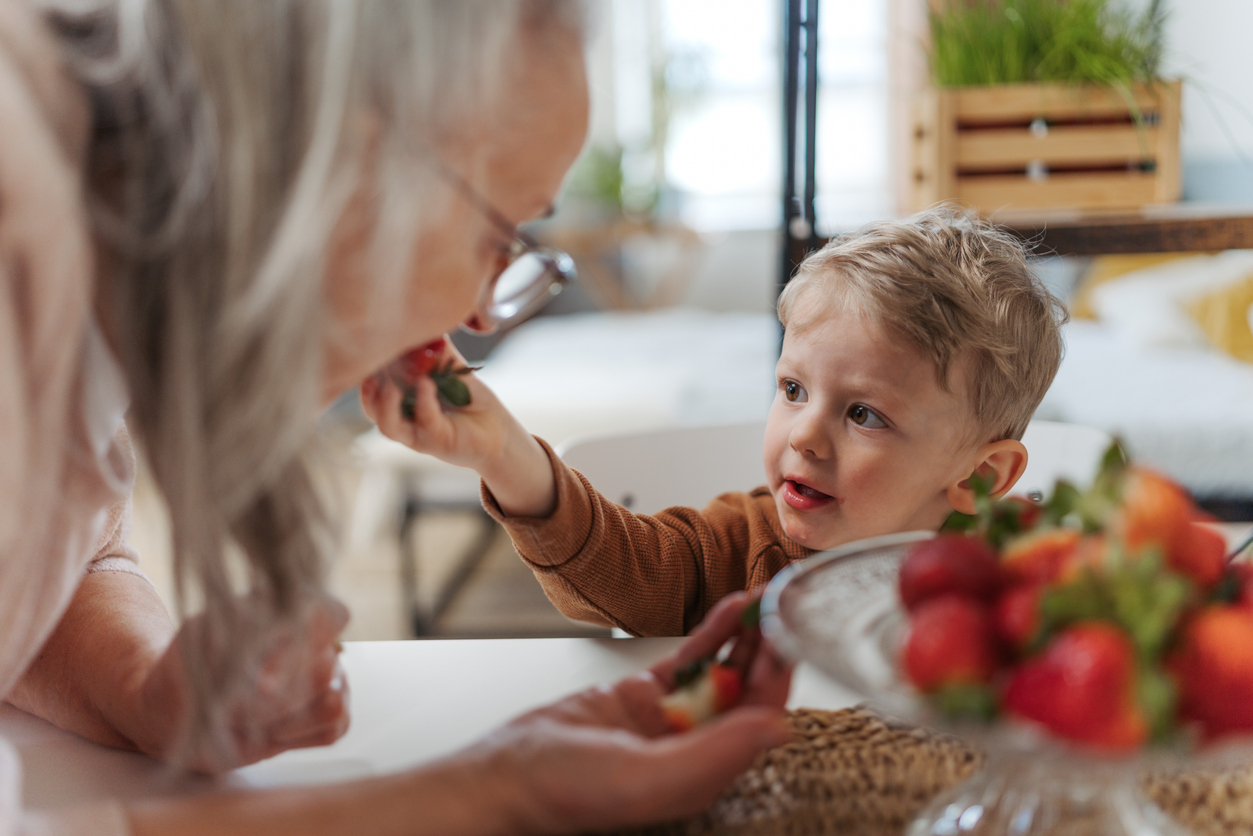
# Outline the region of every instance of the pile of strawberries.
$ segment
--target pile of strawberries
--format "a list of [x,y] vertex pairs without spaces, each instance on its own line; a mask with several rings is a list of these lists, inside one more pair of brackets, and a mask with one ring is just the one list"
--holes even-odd
[[991,718],[1002,714],[1033,722],[1062,738],[1112,750],[1125,750],[1174,736],[1181,728],[1195,725],[1206,739],[1253,730],[1253,565],[1227,561],[1224,537],[1202,524],[1203,516],[1183,489],[1156,473],[1128,465],[1116,446],[1106,457],[1093,487],[1084,493],[1063,482],[1045,503],[1014,497],[994,501],[976,476],[977,514],[952,516],[939,537],[916,545],[902,564],[898,588],[910,622],[901,657],[907,678],[950,716]]

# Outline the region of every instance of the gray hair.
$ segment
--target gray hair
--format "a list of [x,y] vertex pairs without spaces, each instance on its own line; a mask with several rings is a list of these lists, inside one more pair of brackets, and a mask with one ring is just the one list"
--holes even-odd
[[[180,612],[203,608],[206,628],[186,649],[196,699],[187,746],[228,746],[226,704],[251,676],[275,627],[297,621],[323,593],[327,561],[337,539],[309,468],[326,328],[323,280],[327,243],[350,198],[368,175],[375,225],[369,248],[378,316],[390,310],[421,228],[439,214],[425,159],[432,141],[462,131],[489,112],[503,60],[520,28],[559,19],[578,29],[582,13],[574,2],[527,0],[42,0],[46,15],[92,101],[95,119],[87,166],[95,222],[110,267],[100,277],[133,401],[129,418],[170,510]],[[242,590],[255,605],[239,607]]]

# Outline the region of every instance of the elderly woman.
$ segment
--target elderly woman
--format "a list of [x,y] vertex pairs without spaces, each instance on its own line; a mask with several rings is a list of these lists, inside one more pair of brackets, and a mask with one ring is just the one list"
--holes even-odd
[[[90,739],[213,772],[337,738],[347,727],[347,697],[335,645],[347,613],[324,592],[324,575],[336,538],[309,466],[318,409],[406,349],[460,325],[482,329],[547,291],[560,265],[531,256],[519,285],[496,288],[502,272],[521,255],[515,225],[546,212],[583,140],[587,103],[578,6],[549,1],[179,0],[54,1],[0,0],[0,433],[0,697]],[[717,608],[678,654],[653,670],[524,716],[465,752],[397,774],[328,788],[243,793],[89,808],[52,823],[20,812],[18,761],[0,740],[0,836],[27,833],[566,833],[660,819],[700,809],[762,749],[783,740],[788,670],[745,638],[742,651],[751,659],[747,706],[685,736],[666,735],[658,701],[678,665],[707,654],[733,634],[744,600]],[[169,506],[183,622],[176,630],[126,542],[134,461],[123,413]]]

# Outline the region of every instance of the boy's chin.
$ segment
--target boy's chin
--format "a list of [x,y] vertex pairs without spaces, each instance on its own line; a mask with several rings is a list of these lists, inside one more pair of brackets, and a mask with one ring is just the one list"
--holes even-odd
[[837,535],[819,532],[793,524],[784,523],[784,532],[790,540],[804,547],[817,551],[833,548],[845,542],[845,538],[841,538]]

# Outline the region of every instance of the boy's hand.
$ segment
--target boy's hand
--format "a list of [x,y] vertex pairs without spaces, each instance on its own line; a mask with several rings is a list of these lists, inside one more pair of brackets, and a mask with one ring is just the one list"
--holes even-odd
[[[361,403],[367,416],[376,423],[383,434],[418,451],[430,454],[450,463],[471,468],[482,473],[487,463],[499,457],[512,417],[495,396],[472,372],[458,377],[470,392],[470,402],[464,407],[446,407],[439,399],[436,384],[424,370],[407,368],[405,362],[395,362],[361,383],[360,391]],[[456,368],[466,367],[465,361],[450,343],[445,342],[442,353],[432,358],[432,368],[443,368],[450,363]],[[413,389],[412,420],[406,417],[404,384]]]
[[[474,373],[470,372],[456,376],[469,390],[470,402],[462,407],[447,406],[440,399],[435,381],[427,373],[417,374],[415,379],[402,381],[413,387],[411,419],[407,417],[406,392],[387,369],[364,380],[359,388],[363,410],[386,437],[455,465],[471,468],[482,476],[504,512],[512,516],[547,516],[555,504],[555,481],[545,451]],[[466,367],[466,361],[447,340],[440,356],[431,358],[434,368],[442,369],[451,364],[456,370]]]

